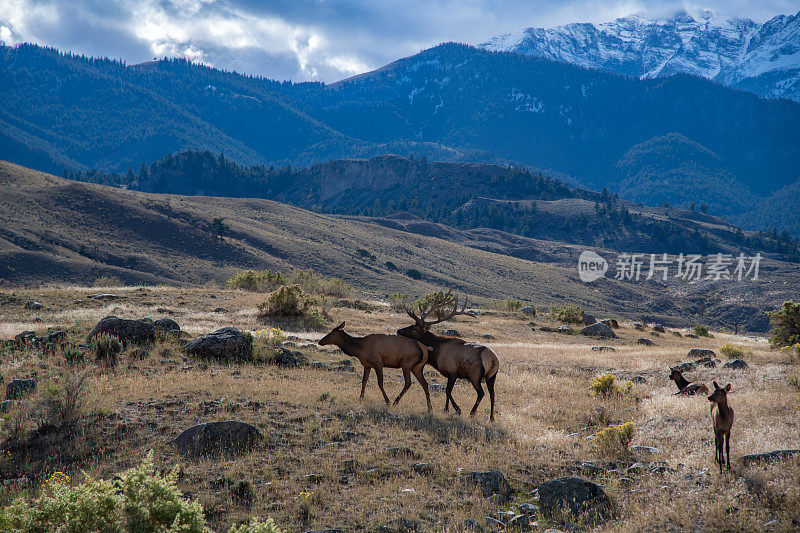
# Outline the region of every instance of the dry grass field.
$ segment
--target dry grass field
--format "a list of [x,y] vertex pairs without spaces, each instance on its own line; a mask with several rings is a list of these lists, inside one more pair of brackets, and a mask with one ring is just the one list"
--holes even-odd
[[[364,403],[357,402],[362,371],[356,360],[354,372],[248,364],[230,365],[186,359],[177,340],[159,341],[144,353],[128,347],[114,368],[100,367],[91,360],[69,363],[61,350],[46,355],[34,349],[0,348],[2,382],[35,376],[40,390],[4,417],[0,437],[0,504],[20,494],[33,495],[53,472],[63,471],[77,483],[83,474],[105,478],[138,463],[151,448],[160,468],[181,465],[179,489],[202,504],[211,527],[220,531],[251,516],[270,517],[289,532],[339,528],[344,531],[374,531],[382,526],[400,528],[400,517],[415,522],[420,531],[462,531],[467,518],[483,525],[488,515],[504,520],[523,503],[537,504],[535,488],[548,479],[574,474],[602,485],[614,504],[614,519],[594,527],[599,531],[796,531],[800,525],[800,465],[797,458],[745,468],[738,460],[741,455],[798,447],[800,390],[790,380],[799,370],[786,354],[770,349],[765,339],[714,332],[714,337],[695,339],[635,330],[630,322],[622,322],[616,339],[599,340],[532,329],[523,314],[484,309],[478,317],[463,317],[440,326],[455,328],[467,340],[486,343],[499,355],[496,422],[488,423],[488,394],[474,419],[442,413],[444,379],[429,368],[434,414],[426,414],[424,396],[417,382],[397,407],[384,407],[373,376]],[[232,325],[249,332],[266,327],[255,318],[264,294],[208,288],[53,288],[7,291],[0,307],[0,339],[11,339],[23,330],[66,330],[69,342],[79,346],[99,319],[112,313],[123,318],[173,318],[192,336]],[[677,397],[667,368],[687,360],[690,348],[711,348],[722,361],[714,368],[701,367],[686,374],[689,379],[733,385],[729,400],[737,415],[732,434],[732,471],[719,474],[714,459],[709,401],[703,396]],[[171,440],[195,423],[232,419],[254,424],[264,436],[255,449],[235,457],[188,459],[178,454]],[[51,381],[86,372],[86,395],[80,421],[59,426],[37,417],[33,407]],[[410,322],[406,315],[376,301],[365,311],[339,306],[330,308],[331,326],[345,320],[350,333],[392,332]],[[509,502],[494,503],[461,481],[461,472],[500,470],[515,490]],[[636,429],[631,445],[657,448],[650,452],[599,448],[592,437],[606,426],[631,421]],[[286,332],[296,349],[310,359],[330,364],[348,358],[339,351],[314,344],[323,332]],[[589,392],[595,376],[612,373],[622,387],[636,377],[636,385],[605,400]],[[726,370],[719,348],[728,342],[743,346],[749,369]],[[466,413],[474,401],[474,390],[465,382],[458,382],[453,394]],[[399,370],[387,370],[387,393],[394,398],[402,384]],[[534,529],[568,528],[537,515]],[[95,301],[90,296],[106,291],[121,297],[112,301]],[[547,316],[538,316],[536,325],[560,325]],[[43,310],[24,309],[29,299],[43,303]],[[654,347],[635,344],[640,336],[653,340]],[[597,345],[614,347],[614,351],[591,351]],[[668,468],[657,474],[648,471],[659,464]],[[578,522],[578,530],[592,529],[588,523]],[[638,461],[646,468],[626,470]]]

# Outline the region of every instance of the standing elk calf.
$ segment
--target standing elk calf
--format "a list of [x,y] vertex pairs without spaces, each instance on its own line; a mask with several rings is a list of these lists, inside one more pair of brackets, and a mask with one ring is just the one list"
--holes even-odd
[[681,371],[674,368],[671,368],[669,379],[674,381],[678,388],[677,395],[694,395],[698,393],[709,394],[709,389],[705,384],[697,382],[690,382],[683,376]]
[[345,323],[343,322],[317,342],[320,346],[335,344],[347,355],[358,359],[364,368],[360,400],[364,398],[365,390],[371,369],[375,370],[379,388],[387,405],[391,403],[385,391],[383,383],[383,368],[402,368],[405,383],[404,387],[395,400],[393,405],[397,405],[401,398],[411,386],[410,374],[414,375],[424,390],[426,396],[428,412],[432,411],[428,385],[423,374],[423,368],[428,359],[430,350],[421,343],[401,336],[388,334],[372,334],[362,337],[355,337],[348,334],[343,330]]
[[[405,309],[408,315],[415,321],[414,325],[399,329],[398,334],[421,342],[432,349],[427,362],[443,376],[447,378],[445,412],[448,412],[450,402],[459,416],[462,412],[451,395],[456,379],[460,378],[469,380],[477,392],[477,398],[469,416],[474,416],[485,393],[480,382],[486,382],[490,397],[490,421],[494,421],[494,413],[495,395],[494,386],[499,366],[498,357],[490,348],[454,337],[435,335],[429,331],[431,325],[439,323],[458,315],[473,315],[466,311],[466,301],[459,311],[458,306],[458,297],[452,297],[449,292],[437,299],[426,308],[419,304],[419,316],[406,305]],[[425,321],[432,312],[438,312],[443,307],[450,305],[454,308],[436,320]]]
[[[708,397],[708,401],[712,402],[711,411],[713,418],[713,427],[715,438],[715,460],[719,463],[720,473],[721,475],[725,461],[723,454],[723,439],[725,446],[725,450],[727,457],[727,469],[731,470],[730,461],[730,434],[734,418],[734,410],[728,406],[727,399],[727,394],[731,389],[731,385],[727,384],[724,388],[720,388],[714,380],[713,384],[716,390]],[[714,407],[717,411],[714,416]]]

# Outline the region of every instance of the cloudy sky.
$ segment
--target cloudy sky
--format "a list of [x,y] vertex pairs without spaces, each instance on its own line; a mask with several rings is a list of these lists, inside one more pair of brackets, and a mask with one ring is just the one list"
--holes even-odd
[[800,0],[709,0],[702,3],[665,0],[261,0],[0,0],[0,40],[8,45],[31,42],[90,55],[123,59],[131,64],[165,56],[180,56],[221,68],[279,79],[333,81],[377,67],[445,41],[480,43],[493,36],[532,26],[548,27],[578,21],[602,22],[635,12],[651,16],[664,16],[683,7],[691,13],[703,8],[762,22],[777,14],[793,14],[800,11]]

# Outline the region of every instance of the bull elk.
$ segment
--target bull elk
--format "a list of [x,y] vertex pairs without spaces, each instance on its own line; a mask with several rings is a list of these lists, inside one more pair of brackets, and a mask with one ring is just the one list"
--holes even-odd
[[[732,408],[728,406],[727,399],[727,394],[731,389],[731,385],[727,384],[724,388],[720,388],[715,380],[713,383],[715,390],[707,399],[712,402],[711,411],[713,418],[713,427],[715,438],[715,460],[718,462],[721,475],[725,461],[723,455],[723,440],[727,457],[727,469],[730,470],[730,434],[734,418],[734,412]],[[716,406],[716,414],[713,413]]]
[[387,405],[391,403],[385,391],[383,383],[383,368],[398,368],[402,369],[405,382],[404,387],[395,400],[393,405],[397,405],[401,398],[411,386],[410,374],[414,375],[424,390],[426,396],[428,412],[432,411],[428,385],[423,374],[423,367],[427,361],[430,350],[424,344],[402,336],[389,334],[372,334],[362,337],[355,337],[348,334],[343,330],[345,321],[339,325],[318,341],[319,345],[336,345],[346,354],[359,360],[363,367],[363,375],[360,401],[364,398],[365,390],[371,370],[375,370],[379,388]]
[[[427,363],[436,369],[443,377],[447,378],[445,412],[448,412],[451,402],[456,413],[462,413],[452,396],[452,390],[456,380],[460,378],[470,381],[477,394],[477,398],[469,416],[474,416],[484,395],[481,383],[485,381],[489,392],[491,405],[490,412],[490,420],[494,422],[494,413],[495,395],[494,386],[499,366],[498,357],[490,348],[454,337],[436,335],[430,332],[430,327],[435,324],[446,321],[457,315],[474,315],[466,310],[466,299],[463,307],[459,309],[457,296],[452,296],[450,290],[446,295],[441,293],[427,308],[420,303],[416,312],[407,304],[404,309],[415,324],[398,330],[398,334],[421,342],[431,348]],[[426,320],[432,313],[436,313],[437,320]],[[452,310],[442,311],[449,308],[452,304]]]
[[707,394],[709,393],[709,389],[705,384],[697,382],[690,382],[683,376],[681,371],[675,368],[671,368],[669,379],[674,381],[679,389],[676,395],[694,395],[698,393]]

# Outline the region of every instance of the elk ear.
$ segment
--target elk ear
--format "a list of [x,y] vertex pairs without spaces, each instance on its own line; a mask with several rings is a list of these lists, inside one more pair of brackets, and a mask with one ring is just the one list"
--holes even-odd
[[717,388],[717,390],[721,389],[721,386],[720,388],[716,381],[713,381],[713,384],[716,390]]
[[727,392],[729,392],[731,389],[731,385],[730,383],[726,385],[725,390]]
[[337,330],[341,330],[345,325],[345,322],[343,322],[335,328],[333,329]]

